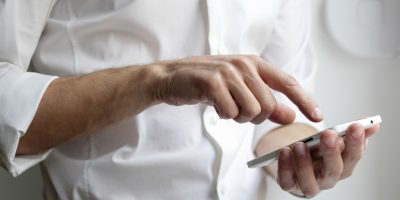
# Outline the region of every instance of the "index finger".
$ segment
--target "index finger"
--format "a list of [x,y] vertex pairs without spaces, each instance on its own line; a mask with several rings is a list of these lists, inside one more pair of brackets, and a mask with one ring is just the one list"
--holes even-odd
[[256,59],[258,68],[259,74],[263,80],[267,85],[273,89],[283,93],[294,103],[307,118],[315,122],[319,122],[323,119],[323,115],[317,104],[314,101],[304,90],[296,79],[290,75],[266,63],[262,58]]

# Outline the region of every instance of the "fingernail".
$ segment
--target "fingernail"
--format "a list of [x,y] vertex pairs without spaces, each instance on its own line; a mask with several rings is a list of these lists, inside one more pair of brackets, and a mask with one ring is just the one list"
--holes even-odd
[[314,110],[313,115],[312,113],[313,117],[313,118],[318,119],[323,119],[323,114],[320,108],[318,107],[317,106]]
[[294,147],[295,151],[297,155],[301,156],[305,155],[305,144],[303,143],[297,143]]
[[361,129],[357,130],[357,131],[352,133],[352,137],[356,139],[360,139],[361,138],[363,133],[362,129]]
[[332,134],[329,134],[324,141],[325,145],[326,145],[331,148],[333,148],[335,146],[337,138],[337,136]]

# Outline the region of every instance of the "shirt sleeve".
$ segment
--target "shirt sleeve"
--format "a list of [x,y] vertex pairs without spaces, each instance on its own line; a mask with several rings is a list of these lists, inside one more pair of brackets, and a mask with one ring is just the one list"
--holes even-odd
[[[283,4],[279,15],[276,21],[273,35],[262,56],[276,67],[280,67],[285,72],[290,74],[296,78],[309,95],[313,96],[315,84],[316,66],[316,60],[310,44],[311,8],[310,0],[286,0]],[[293,109],[296,113],[296,117],[295,122],[307,124],[319,130],[323,128],[323,123],[314,123],[308,120],[290,100],[286,96],[279,92],[273,91],[274,96],[278,102],[285,104]],[[255,134],[253,144],[254,149],[260,139],[267,133],[280,125],[267,120],[259,125],[255,126]]]
[[56,0],[43,0],[37,1],[23,0],[19,1],[11,0],[0,1],[0,104],[0,165],[7,170],[14,176],[18,176],[25,170],[46,158],[48,151],[38,155],[24,156],[16,156],[16,152],[20,138],[24,135],[32,121],[37,110],[41,99],[47,87],[56,77],[37,73],[27,72],[28,67],[52,8]]

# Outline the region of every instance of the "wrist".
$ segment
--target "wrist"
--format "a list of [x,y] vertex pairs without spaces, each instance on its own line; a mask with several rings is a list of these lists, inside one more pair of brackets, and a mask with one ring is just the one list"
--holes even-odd
[[156,105],[162,103],[163,101],[162,95],[164,92],[166,84],[165,83],[167,79],[167,74],[165,71],[165,66],[161,64],[152,64],[148,65],[140,66],[140,73],[138,73],[143,94],[144,94],[144,99],[147,105],[150,106]]

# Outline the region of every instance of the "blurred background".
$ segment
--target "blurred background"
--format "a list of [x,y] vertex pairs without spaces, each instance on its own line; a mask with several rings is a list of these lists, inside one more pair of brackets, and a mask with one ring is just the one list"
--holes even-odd
[[[350,179],[342,181],[332,190],[324,191],[313,199],[320,200],[334,200],[341,199],[364,200],[374,200],[378,199],[391,200],[400,199],[400,190],[398,184],[400,177],[400,161],[397,150],[400,142],[400,134],[397,130],[397,122],[400,111],[400,93],[398,87],[400,83],[400,47],[399,42],[400,34],[397,34],[398,38],[391,40],[387,37],[383,38],[389,41],[379,41],[379,34],[371,35],[361,35],[353,34],[353,38],[341,38],[343,31],[348,33],[357,32],[352,25],[348,13],[357,12],[340,7],[342,3],[349,4],[363,0],[313,0],[313,42],[319,63],[316,98],[324,112],[327,127],[363,117],[380,114],[384,120],[379,134],[370,139],[368,149],[353,175]],[[0,169],[0,199],[25,200],[40,200],[42,184],[39,167],[35,167],[14,180],[6,171]],[[388,21],[394,22],[384,16],[382,0],[365,0],[367,4],[356,7],[365,11],[357,15],[365,28],[373,30]],[[277,184],[270,184],[270,195],[268,199],[298,199],[281,191]],[[388,56],[388,50],[382,49],[379,45],[386,42],[388,46],[397,45],[397,56]],[[357,55],[357,46],[343,46],[340,42],[349,39],[362,46]],[[400,0],[385,0],[393,5],[390,11],[400,11]],[[400,25],[400,17],[388,15],[395,20],[394,24]],[[370,36],[375,38],[370,41],[369,46],[362,40],[368,40]],[[332,19],[331,13],[336,10],[337,18]],[[342,29],[337,30],[337,22]],[[384,52],[372,51],[378,49]],[[340,20],[341,16],[346,20]]]
[[[345,9],[340,7],[342,2],[350,4],[361,0],[313,0],[313,45],[317,55],[319,68],[317,78],[317,86],[316,97],[325,115],[325,123],[328,127],[345,122],[364,117],[380,114],[383,120],[380,132],[370,139],[367,151],[354,172],[353,176],[346,180],[339,182],[334,189],[320,193],[314,200],[335,200],[339,199],[360,200],[395,200],[400,198],[400,189],[399,185],[400,173],[400,161],[399,157],[400,134],[396,127],[399,123],[400,105],[400,56],[394,57],[386,57],[373,52],[375,56],[369,57],[355,56],[343,49],[332,36],[332,24],[327,24],[327,15],[331,6],[338,6],[336,11],[337,17],[346,16]],[[279,192],[279,188],[276,184],[272,187],[269,199],[298,199]],[[381,13],[373,9],[378,9],[380,5],[374,4],[385,1],[371,0],[363,0],[370,3],[365,9],[371,11],[374,19]],[[385,0],[398,6],[391,8],[400,12],[400,0]],[[391,42],[398,46],[396,51],[400,50],[400,34]],[[351,19],[341,20],[344,29]],[[400,15],[397,15],[396,23],[400,27]],[[367,50],[361,48],[361,52],[365,54]],[[371,28],[375,28],[375,24],[370,24]],[[352,30],[346,30],[350,36]],[[376,21],[381,24],[386,22]]]

